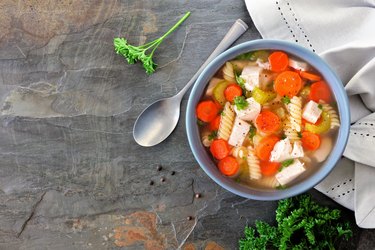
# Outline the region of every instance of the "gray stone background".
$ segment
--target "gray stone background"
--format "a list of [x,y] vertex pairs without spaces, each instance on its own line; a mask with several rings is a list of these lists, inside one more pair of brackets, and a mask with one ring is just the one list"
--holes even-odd
[[[137,116],[147,105],[160,98],[174,95],[187,82],[218,43],[235,20],[241,17],[251,28],[238,42],[261,38],[248,15],[242,0],[215,1],[203,0],[182,1],[164,0],[147,1],[77,0],[22,1],[2,0],[0,4],[0,194],[0,249],[178,249],[235,249],[244,227],[258,219],[273,223],[276,202],[262,202],[247,200],[228,193],[208,178],[196,163],[189,148],[185,132],[184,115],[187,98],[182,101],[182,118],[175,131],[164,143],[151,148],[141,148],[132,139],[132,127]],[[113,51],[113,37],[125,37],[134,45],[159,37],[187,11],[192,11],[190,18],[161,45],[154,57],[160,68],[151,76],[147,76],[140,65],[129,65]],[[342,249],[375,249],[375,231],[356,229],[352,242],[341,244]],[[335,207],[339,207],[316,191],[309,191],[321,203]],[[353,212],[344,210],[344,215],[354,223]],[[201,193],[201,198],[194,198],[195,193]]]

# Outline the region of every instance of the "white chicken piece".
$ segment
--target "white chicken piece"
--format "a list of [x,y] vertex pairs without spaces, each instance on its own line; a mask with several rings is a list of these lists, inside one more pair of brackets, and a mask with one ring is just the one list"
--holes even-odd
[[289,66],[297,70],[306,71],[308,68],[308,64],[304,62],[289,58]]
[[304,106],[302,113],[302,117],[309,122],[314,124],[315,123],[316,123],[320,116],[322,112],[322,109],[319,108],[319,104],[311,100]]
[[255,66],[246,66],[243,70],[240,76],[241,78],[245,80],[245,87],[248,91],[252,91],[254,88],[254,87],[259,86],[260,78],[260,74],[263,69],[261,67]]
[[278,141],[271,152],[270,161],[273,162],[281,162],[283,161],[291,158],[292,146],[288,137],[286,139]]
[[244,109],[239,110],[236,106],[234,108],[235,112],[240,119],[247,121],[251,121],[256,119],[261,110],[261,105],[257,102],[256,102],[254,98],[252,98],[252,97],[245,100],[248,102],[248,106]]
[[303,173],[306,169],[304,167],[304,163],[301,163],[299,160],[295,159],[293,163],[290,166],[286,167],[276,174],[275,176],[277,180],[281,185],[285,185],[287,184]]
[[268,70],[272,69],[271,68],[270,64],[267,60],[267,62],[264,62],[258,58],[256,61],[257,65],[262,68]]
[[292,158],[297,158],[304,157],[304,151],[302,145],[303,144],[299,141],[295,141],[293,145],[293,149],[291,153]]
[[229,144],[236,147],[242,146],[243,143],[250,128],[250,124],[245,121],[242,120],[238,117],[236,117],[234,123],[232,131],[228,141],[228,145]]
[[297,158],[304,157],[304,152],[302,146],[300,142],[294,142],[292,147],[292,145],[288,137],[286,139],[278,141],[271,152],[270,161],[273,162],[281,162],[289,159],[293,159]]

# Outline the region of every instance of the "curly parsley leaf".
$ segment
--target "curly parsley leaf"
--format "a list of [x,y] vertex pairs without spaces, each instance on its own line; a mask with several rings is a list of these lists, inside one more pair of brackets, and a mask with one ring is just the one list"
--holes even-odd
[[255,136],[257,131],[255,126],[251,125],[249,131],[249,138],[251,139]]
[[341,240],[349,240],[352,235],[352,231],[348,222],[343,223],[341,219],[341,212],[337,209],[332,209],[320,205],[313,201],[309,195],[302,195],[295,197],[286,199],[279,201],[276,213],[277,226],[272,226],[264,222],[258,221],[255,223],[255,227],[246,227],[244,232],[245,236],[239,242],[239,249],[243,250],[256,249],[334,249],[335,245]]
[[217,135],[217,131],[215,130],[211,132],[208,136],[208,138],[210,141],[216,139]]
[[285,104],[289,104],[291,101],[289,97],[287,96],[285,96],[281,98],[281,101]]
[[245,81],[242,77],[241,78],[237,72],[235,75],[235,78],[238,85],[242,88],[245,93],[246,90],[245,85]]
[[249,105],[244,96],[238,96],[234,98],[234,103],[238,110],[244,110]]
[[162,36],[158,38],[151,42],[138,46],[134,46],[128,43],[127,39],[121,38],[114,38],[114,46],[116,53],[121,55],[126,58],[126,59],[129,64],[133,64],[138,61],[142,62],[143,66],[145,70],[148,75],[152,74],[156,70],[157,64],[153,60],[153,56],[155,51],[168,35],[172,33],[177,27],[189,17],[190,13],[191,12],[187,12],[175,25]]

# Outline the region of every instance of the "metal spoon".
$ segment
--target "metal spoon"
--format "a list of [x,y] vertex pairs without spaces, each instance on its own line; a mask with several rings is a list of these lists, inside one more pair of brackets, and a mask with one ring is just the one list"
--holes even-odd
[[166,139],[172,132],[175,128],[178,122],[180,114],[180,104],[183,97],[186,92],[190,88],[206,66],[210,62],[221,53],[224,51],[246,31],[249,27],[242,20],[238,19],[232,26],[220,43],[191,79],[181,91],[172,97],[162,99],[155,102],[148,106],[138,117],[134,125],[133,132],[133,136],[135,140],[139,145],[147,147],[156,145]]

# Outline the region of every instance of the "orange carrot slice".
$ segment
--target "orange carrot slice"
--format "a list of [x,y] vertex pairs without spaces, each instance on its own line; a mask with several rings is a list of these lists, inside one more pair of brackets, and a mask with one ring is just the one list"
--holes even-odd
[[217,139],[213,141],[210,147],[210,152],[212,153],[213,157],[219,160],[220,160],[228,156],[230,152],[230,147],[227,141],[222,139]]
[[219,128],[221,117],[220,115],[216,116],[209,124],[209,129],[212,131],[218,130]]
[[258,129],[262,132],[267,133],[271,133],[275,132],[280,128],[281,122],[280,118],[276,114],[271,111],[267,110],[264,110],[258,115],[255,122],[257,126]]
[[313,133],[308,131],[304,131],[302,134],[301,142],[303,147],[308,150],[313,150],[311,151],[318,149],[320,145],[321,140],[320,139],[319,135]]
[[239,85],[235,84],[229,84],[224,91],[224,94],[227,101],[232,102],[233,102],[234,98],[242,95],[242,89]]
[[219,110],[218,106],[211,100],[206,100],[208,101],[203,101],[199,103],[196,109],[197,118],[204,122],[209,122],[213,120],[216,116],[218,114]]
[[302,87],[302,81],[298,73],[291,71],[284,71],[277,76],[274,83],[274,88],[277,93],[281,96],[287,96],[291,98],[296,95],[298,94]]
[[275,175],[278,171],[280,167],[281,164],[277,162],[264,161],[260,161],[260,168],[262,175],[267,176],[271,176]]
[[327,103],[330,103],[332,99],[331,95],[331,91],[329,87],[326,82],[322,81],[317,81],[319,82],[316,82],[311,85],[309,97],[310,99],[316,102],[318,102],[321,100],[322,100]]
[[230,156],[228,156],[219,161],[218,166],[219,169],[221,173],[227,176],[231,176],[235,175],[238,171],[239,169],[239,165],[237,161],[234,157]]
[[280,72],[286,70],[289,65],[289,59],[287,54],[283,52],[277,51],[275,52],[273,52],[268,58],[271,68],[272,71],[276,72]]
[[318,75],[314,74],[310,72],[304,71],[300,71],[300,76],[303,78],[314,82],[322,80],[320,79],[322,78]]
[[275,145],[280,139],[275,135],[272,135],[262,138],[255,149],[256,154],[260,160],[267,161],[269,160],[271,153]]

